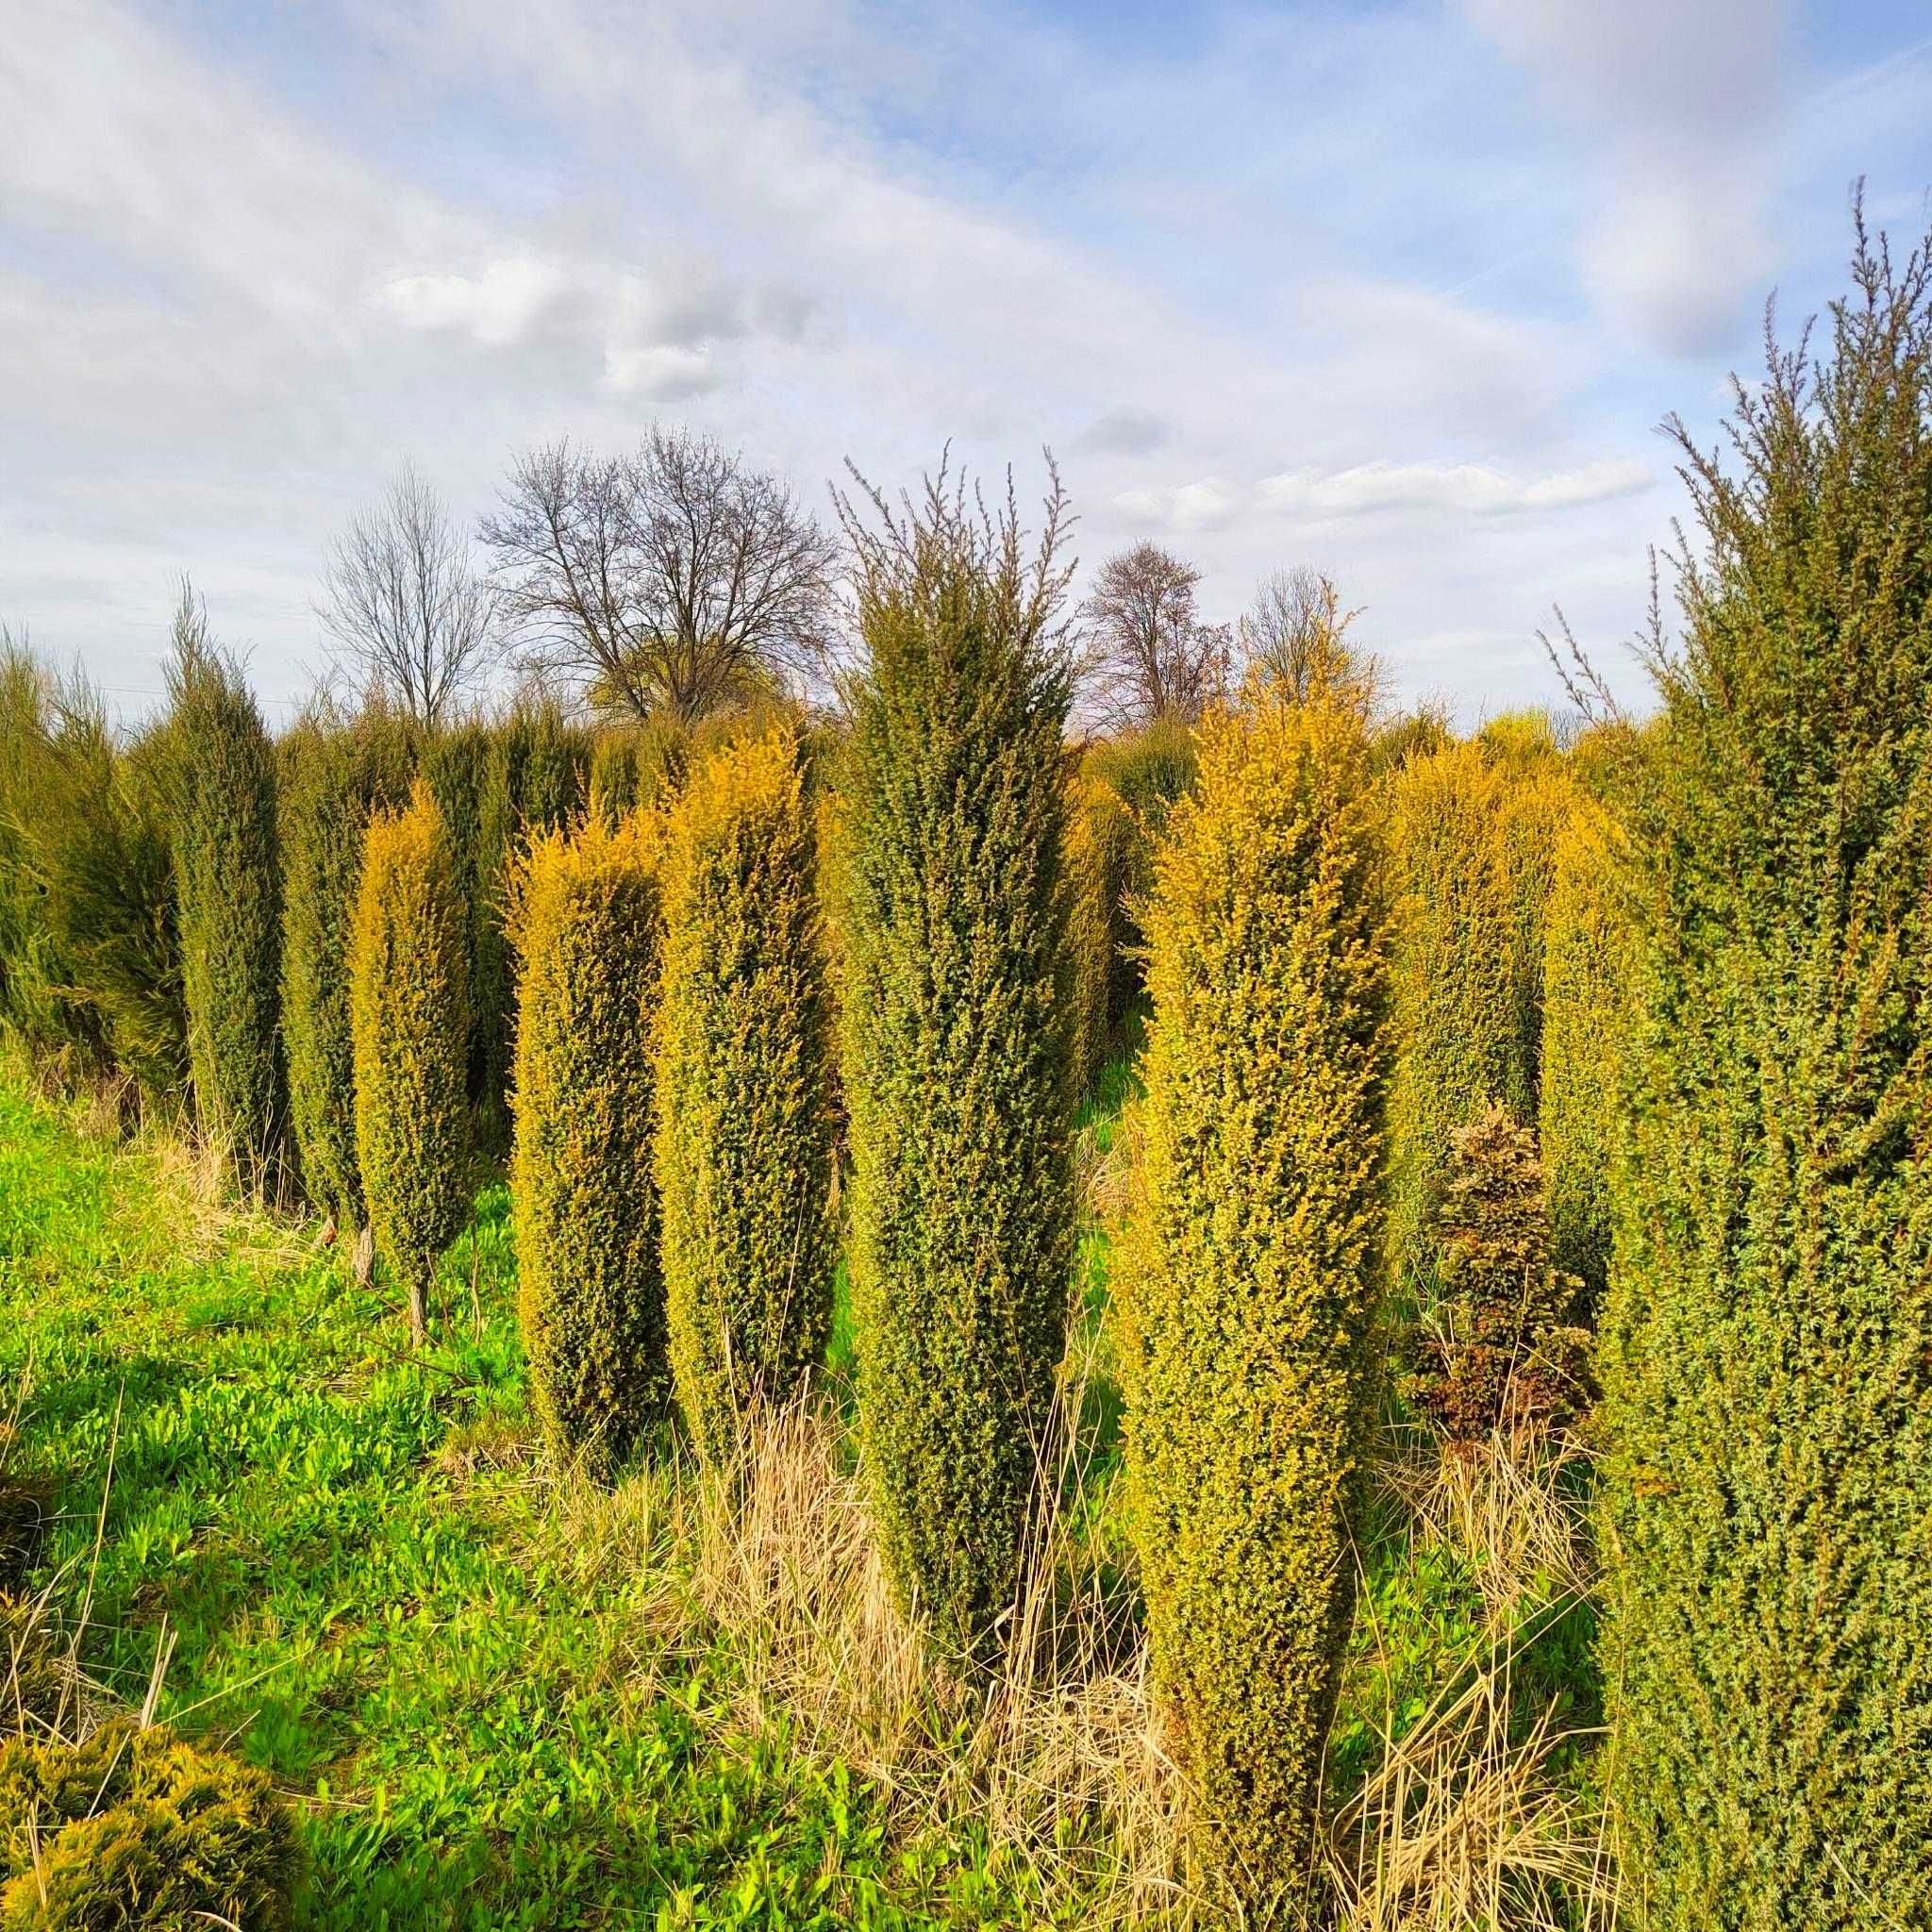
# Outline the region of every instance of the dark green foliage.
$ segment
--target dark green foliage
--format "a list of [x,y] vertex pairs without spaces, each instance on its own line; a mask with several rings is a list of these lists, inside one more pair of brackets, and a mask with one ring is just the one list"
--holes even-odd
[[1542,1430],[1570,1417],[1577,1403],[1586,1334],[1574,1321],[1582,1281],[1552,1264],[1550,1223],[1535,1136],[1493,1104],[1452,1138],[1452,1159],[1436,1228],[1439,1290],[1415,1345],[1420,1366],[1407,1392],[1456,1444],[1485,1443],[1493,1434]]
[[658,1043],[657,1161],[672,1365],[678,1405],[701,1454],[724,1464],[738,1447],[742,1421],[762,1405],[782,1406],[794,1397],[824,1352],[839,1234],[831,1209],[833,1150],[829,999],[816,891],[816,828],[792,738],[776,733],[713,754],[695,774],[671,818],[664,873],[665,958]]
[[514,937],[522,961],[513,1104],[515,1130],[512,1168],[521,1317],[537,1409],[553,1455],[607,1474],[662,1410],[670,1393],[652,1141],[658,1116],[652,1042],[660,948],[657,828],[634,814],[614,825],[593,815],[573,835],[546,833],[534,840],[516,880]]
[[74,977],[48,916],[47,889],[37,863],[46,813],[58,799],[53,756],[54,705],[50,681],[34,657],[0,629],[0,1039],[12,1039],[42,1068],[62,1056],[95,1064],[105,1056],[105,1030],[97,1015],[69,991]]
[[568,725],[554,702],[522,703],[491,729],[477,813],[471,991],[481,1061],[476,1091],[481,1103],[480,1124],[488,1143],[498,1144],[508,1130],[507,1098],[514,1025],[515,977],[507,928],[509,880],[530,833],[565,828],[583,813],[589,759],[587,741]]
[[455,898],[464,917],[464,974],[469,1013],[465,1053],[465,1086],[486,1143],[494,1144],[502,1133],[501,1089],[491,1091],[492,1050],[499,1025],[494,1006],[487,1016],[471,993],[479,988],[485,1000],[500,995],[499,967],[488,957],[501,913],[493,899],[486,896],[493,855],[488,849],[486,812],[493,739],[487,724],[474,720],[439,730],[425,742],[419,767],[433,794],[441,824]]
[[172,831],[192,1072],[197,1114],[204,1135],[231,1154],[243,1187],[256,1191],[270,1184],[282,1151],[286,1107],[280,1039],[281,883],[275,749],[238,661],[210,640],[203,613],[184,590],[167,675],[170,703],[167,728],[175,809]]
[[7,1932],[120,1932],[123,1927],[186,1928],[195,1924],[225,1923],[273,1932],[291,1926],[298,1861],[292,1818],[266,1774],[225,1753],[204,1751],[159,1728],[139,1729],[130,1720],[115,1720],[78,1745],[25,1735],[0,1743],[0,1925]]
[[420,1343],[425,1336],[429,1290],[439,1257],[461,1228],[468,1210],[472,1138],[463,1080],[467,1015],[464,908],[454,891],[452,863],[433,795],[419,778],[407,812],[375,812],[368,823],[349,949],[349,991],[358,1165],[376,1248],[394,1281],[407,1292],[412,1337]]
[[284,871],[283,1024],[291,1124],[308,1199],[351,1231],[367,1221],[355,1139],[353,1047],[349,1006],[348,948],[362,864],[363,835],[372,808],[396,809],[408,802],[412,757],[408,731],[400,719],[371,711],[349,724],[322,714],[300,721],[281,742],[281,834]]
[[1679,436],[1704,550],[1679,570],[1685,641],[1655,660],[1665,712],[1631,805],[1641,925],[1633,975],[1642,1008],[1631,1053],[1632,1144],[1617,1174],[1613,1258],[1601,1344],[1607,1550],[1615,1553],[1605,1648],[1628,1896],[1672,1932],[1818,1932],[1925,1924],[1932,1816],[1932,273],[1923,251],[1897,269],[1861,235],[1853,296],[1834,308],[1822,359],[1774,352],[1762,387],[1738,390],[1727,445],[1735,475]]
[[888,1570],[901,1600],[927,1615],[943,1643],[983,1650],[1013,1595],[1041,1443],[1062,1351],[1072,1240],[1068,1021],[1056,995],[1064,984],[1066,906],[1059,868],[1066,802],[1061,741],[1069,680],[1051,628],[1063,576],[1053,565],[1053,522],[1037,567],[1026,567],[1010,516],[988,526],[959,498],[933,490],[918,513],[861,541],[860,624],[870,660],[857,689],[841,859],[847,924],[843,977],[846,1090],[854,1166],[852,1286],[865,1437]]
[[1260,698],[1253,710],[1211,718],[1202,726],[1200,793],[1173,813],[1149,904],[1153,1018],[1142,1067],[1141,1155],[1120,1284],[1126,1482],[1147,1608],[1155,1690],[1226,1881],[1257,1919],[1305,1897],[1315,1843],[1315,1802],[1355,1580],[1346,1513],[1373,1401],[1369,1346],[1380,1286],[1382,1096],[1388,1051],[1386,842],[1361,720],[1346,708]]

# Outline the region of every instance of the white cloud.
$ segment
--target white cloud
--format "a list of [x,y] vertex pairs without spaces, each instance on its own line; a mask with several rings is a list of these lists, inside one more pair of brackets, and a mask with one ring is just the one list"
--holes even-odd
[[1399,508],[1427,508],[1454,514],[1489,517],[1564,510],[1600,503],[1646,490],[1654,480],[1646,467],[1633,460],[1612,459],[1528,478],[1513,477],[1483,465],[1372,461],[1327,474],[1306,468],[1264,478],[1256,494],[1263,508],[1318,518],[1351,518]]
[[522,256],[489,262],[476,275],[450,273],[408,275],[390,281],[379,289],[377,300],[408,327],[465,333],[486,347],[500,348],[520,341],[562,291],[563,278],[553,266]]
[[1727,342],[1752,295],[1759,296],[1778,257],[1771,225],[1771,199],[1776,181],[1774,141],[1786,97],[1794,7],[1784,0],[1462,0],[1466,16],[1506,54],[1527,69],[1548,111],[1588,143],[1593,174],[1594,217],[1577,240],[1582,273],[1607,309],[1662,348],[1687,355]]

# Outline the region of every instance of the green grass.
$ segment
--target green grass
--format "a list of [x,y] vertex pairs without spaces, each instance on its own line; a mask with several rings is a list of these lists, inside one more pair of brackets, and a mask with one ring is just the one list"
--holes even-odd
[[[0,1418],[21,1415],[11,1479],[55,1499],[28,1576],[70,1624],[92,1594],[83,1655],[92,1674],[138,1705],[161,1645],[172,1645],[159,1715],[266,1768],[299,1805],[310,1874],[300,1924],[316,1928],[1028,1926],[1047,1922],[1037,1879],[968,1816],[908,1842],[881,1792],[795,1741],[780,1717],[745,1729],[729,1656],[676,1593],[672,1547],[586,1544],[560,1521],[557,1488],[536,1464],[517,1335],[507,1190],[491,1186],[442,1267],[430,1351],[411,1357],[400,1309],[312,1245],[315,1229],[203,1208],[175,1154],[119,1150],[0,1082]],[[1494,1648],[1470,1563],[1385,1502],[1361,1521],[1362,1603],[1331,1758],[1330,1791],[1345,1797],[1396,1736]],[[1568,1725],[1596,1721],[1591,1610],[1529,1593],[1514,1690],[1525,1716],[1556,1699]],[[1107,1374],[1107,1235],[1092,1225],[1082,1236],[1079,1285],[1099,1373],[1088,1386],[1083,1527],[1128,1562],[1106,1493],[1117,1457],[1118,1401]],[[1080,1119],[1105,1155],[1132,1074],[1121,1063]],[[1078,1900],[1054,1899],[1057,1923],[1080,1924]],[[850,1358],[849,1322],[840,1322],[832,1365]]]
[[92,1580],[85,1657],[92,1674],[138,1703],[164,1632],[174,1639],[160,1714],[195,1736],[227,1740],[301,1799],[311,1875],[303,1923],[315,1928],[1013,1924],[1027,1923],[1024,1898],[1007,1896],[969,1825],[953,1841],[895,1847],[861,1782],[791,1753],[782,1731],[751,1737],[733,1729],[724,1663],[689,1641],[654,1638],[649,1571],[601,1574],[558,1545],[525,1447],[529,1430],[513,1317],[506,1191],[481,1195],[475,1228],[444,1261],[440,1346],[409,1359],[399,1313],[284,1228],[225,1221],[203,1242],[183,1241],[192,1205],[149,1158],[112,1153],[7,1090],[0,1092],[0,1391],[24,1391],[22,1448],[27,1470],[56,1478],[58,1507],[33,1573],[71,1620]]

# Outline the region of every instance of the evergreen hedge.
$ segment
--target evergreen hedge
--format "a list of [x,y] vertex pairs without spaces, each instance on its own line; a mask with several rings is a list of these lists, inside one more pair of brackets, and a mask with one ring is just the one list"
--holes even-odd
[[1585,1282],[1587,1307],[1598,1306],[1607,1281],[1610,1245],[1610,1177],[1618,1145],[1620,1058],[1632,1025],[1624,940],[1629,918],[1620,887],[1621,855],[1613,823],[1599,807],[1580,796],[1555,841],[1544,948],[1542,1034],[1539,1096],[1541,1146],[1555,1265]]
[[347,1231],[359,1229],[367,1221],[356,1143],[354,1061],[348,973],[350,934],[362,869],[364,833],[372,808],[398,808],[408,800],[411,753],[402,721],[373,712],[350,724],[323,714],[303,718],[282,741],[281,829],[284,873],[282,1008],[291,1119],[308,1198]]
[[167,671],[169,751],[175,788],[171,843],[175,874],[190,1056],[198,1120],[204,1134],[231,1153],[243,1187],[257,1191],[270,1183],[282,1151],[286,1104],[280,1037],[281,883],[275,748],[238,663],[211,641],[198,608],[184,594]]
[[1155,1688],[1226,1874],[1247,1909],[1263,1912],[1302,1892],[1314,1845],[1315,1802],[1353,1592],[1346,1514],[1373,1393],[1370,1345],[1380,1281],[1382,1114],[1388,1047],[1385,837],[1361,721],[1347,709],[1262,699],[1253,711],[1210,719],[1202,728],[1199,795],[1174,808],[1148,907],[1153,1016],[1142,1064],[1141,1156],[1119,1278],[1127,1496],[1147,1607]]
[[511,932],[521,959],[513,1101],[512,1188],[522,1322],[538,1412],[553,1455],[607,1474],[661,1413],[669,1397],[658,1208],[651,1146],[657,1115],[652,1034],[659,974],[659,835],[654,822],[635,814],[613,824],[592,815],[574,836],[552,832],[536,836],[517,874]]
[[1860,233],[1854,294],[1833,308],[1824,354],[1774,352],[1763,384],[1736,392],[1728,468],[1678,434],[1703,547],[1680,571],[1684,642],[1656,659],[1664,714],[1633,809],[1640,907],[1631,1148],[1618,1166],[1609,1292],[1602,1329],[1604,1548],[1613,1555],[1605,1645],[1626,1886],[1650,1926],[1703,1932],[1924,1924],[1932,1835],[1932,266],[1924,248],[1897,265]]
[[925,1614],[941,1644],[984,1655],[1015,1591],[1040,1448],[1063,1346],[1072,1242],[1071,1081],[1063,991],[1066,908],[1059,865],[1065,811],[1062,735],[1069,701],[1067,667],[1052,628],[1065,576],[1052,565],[1052,526],[1037,567],[1024,563],[1011,515],[988,525],[960,498],[935,488],[920,509],[874,533],[859,531],[859,622],[869,661],[856,687],[840,858],[847,926],[842,966],[844,1080],[853,1163],[852,1293],[865,1448],[889,1576],[901,1602]]
[[349,951],[349,990],[357,1142],[362,1188],[378,1255],[408,1298],[411,1336],[419,1344],[426,1336],[428,1299],[439,1257],[468,1220],[471,1124],[463,1079],[467,1028],[465,922],[440,813],[426,783],[417,780],[407,811],[374,813],[368,824]]
[[664,874],[665,956],[658,1024],[658,1121],[656,1147],[672,1368],[678,1404],[700,1452],[720,1463],[735,1451],[741,1418],[760,1404],[783,1405],[800,1389],[826,1345],[839,1232],[831,1210],[833,1150],[829,998],[817,901],[815,821],[792,737],[781,731],[714,754],[695,774],[672,815]]
[[1390,1259],[1395,1287],[1426,1302],[1433,1272],[1432,1220],[1449,1165],[1453,1135],[1494,1100],[1520,1121],[1535,1119],[1535,1061],[1525,1036],[1524,891],[1512,867],[1511,779],[1471,742],[1455,742],[1408,761],[1394,777],[1394,854],[1398,893],[1393,975],[1397,1051],[1388,1113],[1390,1161]]

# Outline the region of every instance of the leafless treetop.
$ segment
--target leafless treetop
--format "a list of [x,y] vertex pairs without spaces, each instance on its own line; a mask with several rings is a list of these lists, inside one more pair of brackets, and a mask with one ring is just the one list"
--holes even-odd
[[503,615],[496,592],[473,569],[467,538],[450,522],[437,490],[407,465],[376,508],[356,518],[332,546],[325,566],[318,616],[358,671],[366,691],[394,703],[422,725],[436,724],[494,659],[501,646]]
[[1325,575],[1308,568],[1275,573],[1260,586],[1256,602],[1240,623],[1241,652],[1248,675],[1299,704],[1320,697],[1338,699],[1371,717],[1384,699],[1388,678],[1377,658],[1352,645],[1347,634],[1359,611],[1342,608],[1336,585]]
[[481,535],[496,555],[496,578],[525,632],[530,660],[582,686],[595,701],[635,712],[694,718],[820,667],[827,648],[837,545],[777,479],[746,468],[738,455],[685,430],[656,427],[631,454],[602,458],[562,441],[525,454],[512,469],[499,511],[484,520]]
[[1083,639],[1081,683],[1091,708],[1110,726],[1132,726],[1164,716],[1192,722],[1226,689],[1230,661],[1230,627],[1202,623],[1195,605],[1200,571],[1145,541],[1106,560],[1079,611]]

